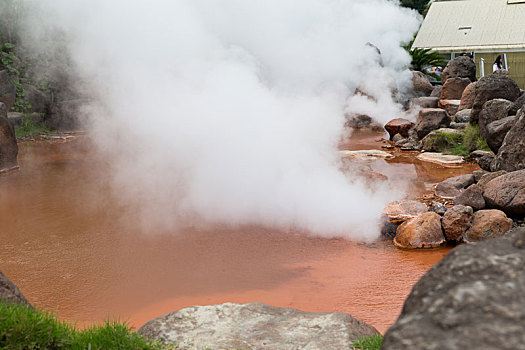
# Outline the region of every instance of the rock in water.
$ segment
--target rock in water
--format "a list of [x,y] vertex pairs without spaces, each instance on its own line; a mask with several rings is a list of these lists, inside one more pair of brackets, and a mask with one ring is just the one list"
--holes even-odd
[[457,247],[427,272],[415,285],[405,302],[400,317],[386,333],[382,345],[382,350],[448,350],[483,349],[514,350],[524,348],[525,340],[524,321],[525,317],[525,253],[523,247],[525,239],[525,229],[519,228],[505,236],[472,245],[465,245]]
[[405,221],[409,219],[415,218],[419,215],[424,213],[428,211],[426,204],[417,201],[411,200],[403,200],[390,203],[385,207],[383,211],[383,215],[387,217],[390,221],[395,222]]
[[434,212],[426,212],[413,219],[406,221],[397,228],[396,235],[393,242],[397,247],[406,249],[427,248],[437,247],[444,243],[445,241],[441,226],[441,219],[440,215]]
[[462,240],[464,232],[470,228],[471,223],[473,216],[473,209],[469,206],[460,205],[456,205],[446,211],[443,217],[442,221],[442,225],[446,239],[450,241],[454,241],[459,242]]
[[29,303],[17,286],[13,283],[0,271],[0,299],[7,303],[20,304],[30,305]]
[[374,328],[344,313],[323,313],[305,312],[289,308],[274,307],[260,303],[239,304],[225,303],[225,304],[206,306],[194,306],[179,310],[159,317],[148,322],[139,329],[138,333],[148,338],[159,340],[165,343],[178,344],[177,349],[204,349],[208,347],[215,349],[244,349],[277,350],[299,349],[322,350],[350,349],[353,341],[358,338],[379,334]]
[[488,207],[500,209],[508,213],[520,215],[525,215],[525,170],[519,170],[501,175],[488,182],[484,187],[483,196]]
[[15,135],[14,130],[7,117],[7,109],[4,103],[0,102],[0,172],[6,171],[18,168],[17,156],[18,152],[18,147]]
[[506,233],[512,228],[512,220],[507,217],[504,212],[496,209],[489,210],[480,210],[475,213],[470,229],[465,232],[463,236],[465,242],[477,242],[488,239],[504,235]]

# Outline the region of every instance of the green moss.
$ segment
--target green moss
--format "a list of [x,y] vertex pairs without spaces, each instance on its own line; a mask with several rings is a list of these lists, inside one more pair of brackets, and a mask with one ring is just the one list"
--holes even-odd
[[89,349],[172,349],[176,347],[163,345],[159,342],[148,340],[137,334],[125,323],[108,321],[101,325],[82,330],[78,330],[75,325],[64,322],[58,321],[54,315],[45,311],[41,311],[22,305],[16,305],[0,302],[0,349]]
[[465,130],[464,143],[466,149],[469,153],[473,151],[478,150],[491,151],[486,141],[482,138],[480,134],[479,127],[477,124],[470,124],[470,122]]
[[380,350],[383,338],[382,334],[378,334],[376,335],[357,339],[353,342],[352,349],[361,350]]

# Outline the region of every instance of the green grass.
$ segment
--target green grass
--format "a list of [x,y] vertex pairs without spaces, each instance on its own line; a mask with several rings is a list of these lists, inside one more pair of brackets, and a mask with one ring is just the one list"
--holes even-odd
[[352,345],[353,349],[364,350],[380,350],[383,338],[384,337],[380,334],[376,334],[378,335],[371,336],[369,337],[359,338],[354,341]]
[[75,325],[64,322],[58,321],[52,313],[36,310],[26,306],[0,303],[0,349],[79,349],[158,349],[175,349],[175,346],[167,346],[155,341],[150,341],[133,332],[131,327],[124,322],[107,321],[102,325],[95,326],[82,330],[77,329]]
[[23,120],[21,126],[15,126],[15,136],[18,138],[24,136],[29,136],[37,134],[46,134],[52,131],[44,124],[34,123],[28,115],[26,115]]
[[469,153],[475,150],[491,151],[490,149],[485,139],[484,140],[480,134],[479,127],[476,123],[475,125],[469,123],[466,129],[465,128],[464,143],[466,148]]
[[439,152],[456,155],[467,156],[473,151],[478,150],[491,151],[485,140],[481,136],[479,130],[479,126],[477,125],[468,124],[463,135],[451,134],[441,132],[437,132],[435,137],[431,141],[435,149]]

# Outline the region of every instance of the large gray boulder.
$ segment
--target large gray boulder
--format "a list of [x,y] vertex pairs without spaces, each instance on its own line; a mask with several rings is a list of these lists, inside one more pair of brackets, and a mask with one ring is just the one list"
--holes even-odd
[[0,102],[0,173],[6,171],[18,168],[18,163],[17,159],[18,151],[18,147],[13,127],[10,123],[7,117],[7,108],[4,103]]
[[193,306],[163,315],[148,322],[139,329],[138,333],[150,339],[159,340],[168,344],[178,344],[177,349],[203,349],[207,348],[220,349],[266,349],[270,350],[307,349],[313,350],[334,349],[350,349],[353,341],[358,338],[375,335],[379,333],[372,327],[344,313],[323,313],[305,312],[289,308],[274,307],[260,303],[239,304],[225,303],[225,304],[206,306]]
[[503,142],[505,137],[515,122],[517,116],[509,116],[498,120],[496,120],[486,125],[485,131],[486,133],[486,140],[488,145],[493,152],[497,153]]
[[454,198],[454,205],[461,205],[468,206],[475,210],[480,210],[485,208],[485,200],[483,196],[480,188],[477,184],[473,184],[464,191]]
[[413,90],[416,97],[430,96],[433,90],[433,87],[428,78],[424,73],[417,71],[413,71],[412,76]]
[[463,93],[465,89],[472,81],[468,78],[454,77],[452,78],[448,78],[443,85],[442,92],[440,98],[442,100],[461,100]]
[[447,112],[442,109],[436,108],[425,108],[421,109],[417,117],[416,126],[415,126],[418,137],[422,139],[429,133],[434,130],[441,128],[445,128],[450,125],[451,119]]
[[484,186],[483,195],[486,201],[487,207],[500,209],[505,212],[512,214],[525,215],[525,170],[520,170],[501,175],[491,180]]
[[522,108],[516,117],[516,119],[510,129],[507,133],[496,156],[491,164],[491,170],[494,171],[500,170],[513,171],[523,169],[525,169],[525,108]]
[[485,140],[488,140],[487,125],[494,121],[502,119],[508,116],[508,112],[514,103],[504,99],[494,99],[486,102],[483,106],[478,119],[480,134]]
[[0,103],[4,103],[9,111],[14,104],[16,97],[16,88],[9,75],[6,69],[0,72]]
[[462,350],[466,349],[487,350],[515,350],[524,348],[525,340],[525,268],[525,229],[519,228],[504,236],[472,245],[458,246],[427,272],[415,285],[405,302],[400,316],[391,328],[386,332],[382,345],[382,350]]
[[488,101],[499,98],[514,102],[520,94],[520,90],[517,84],[506,74],[492,74],[483,77],[475,84],[475,95],[473,105],[472,107],[471,122],[477,123],[479,116],[484,104]]
[[460,77],[461,78],[469,78],[469,80],[473,82],[476,81],[476,66],[474,62],[470,57],[466,56],[460,56],[450,61],[449,61],[443,72],[441,77],[442,81],[446,82],[450,78]]
[[30,305],[26,298],[21,292],[17,286],[12,282],[0,271],[0,299],[5,303],[17,304]]
[[27,100],[30,104],[29,112],[42,113],[48,113],[51,107],[52,100],[50,94],[46,92],[42,91],[31,85],[23,84],[24,92],[25,90],[25,95]]

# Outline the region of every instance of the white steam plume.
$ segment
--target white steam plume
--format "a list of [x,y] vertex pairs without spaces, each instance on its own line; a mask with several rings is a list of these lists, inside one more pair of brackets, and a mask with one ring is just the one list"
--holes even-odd
[[[410,40],[420,21],[414,13],[385,0],[271,0],[259,1],[237,0],[152,0],[148,1],[100,0],[38,0],[46,19],[65,30],[72,39],[71,54],[83,75],[96,87],[98,100],[91,108],[91,132],[101,149],[114,157],[113,168],[108,171],[120,196],[134,204],[144,223],[168,226],[197,222],[239,224],[252,223],[305,230],[322,235],[339,235],[359,239],[371,239],[384,204],[400,194],[366,187],[359,178],[349,179],[340,170],[337,147],[343,132],[345,108],[361,109],[349,98],[359,84],[378,101],[363,110],[383,122],[395,117],[399,108],[392,100],[391,88],[404,79],[409,58],[399,44]],[[376,52],[366,42],[370,42],[381,49],[381,66]]]

